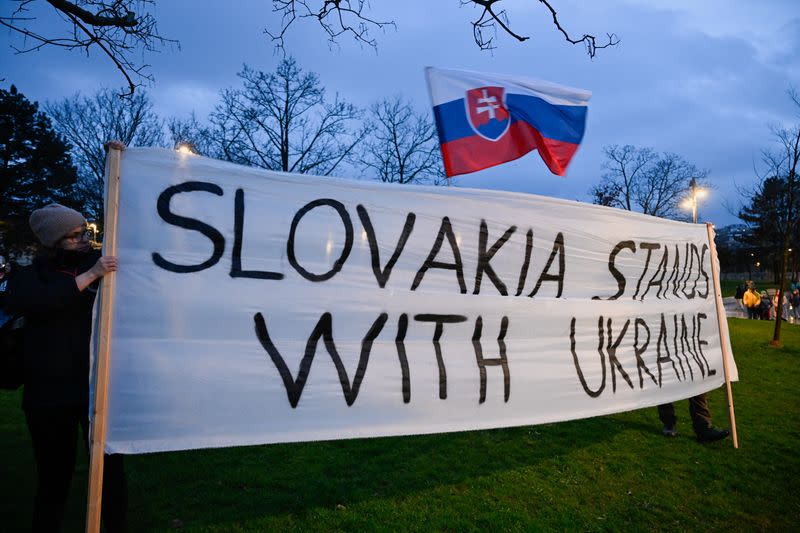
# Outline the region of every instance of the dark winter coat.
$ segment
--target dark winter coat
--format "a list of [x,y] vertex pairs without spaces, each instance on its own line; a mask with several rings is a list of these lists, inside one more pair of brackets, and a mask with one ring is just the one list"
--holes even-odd
[[54,407],[84,406],[88,408],[89,348],[91,329],[91,312],[96,290],[91,287],[79,292],[75,279],[76,276],[88,270],[98,259],[100,253],[90,252],[77,261],[66,262],[44,255],[38,256],[32,264],[19,270],[10,283],[6,299],[6,309],[13,314],[25,315],[24,348],[24,380],[23,409]]
[[789,299],[790,303],[793,308],[800,308],[800,294],[794,293],[789,297]]

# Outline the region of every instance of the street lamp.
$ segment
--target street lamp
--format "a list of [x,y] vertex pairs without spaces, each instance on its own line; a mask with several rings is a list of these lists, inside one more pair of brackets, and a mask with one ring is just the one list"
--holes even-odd
[[92,222],[87,224],[87,229],[92,232],[91,244],[93,248],[99,248],[100,246],[97,241],[98,227],[96,223]]
[[693,223],[697,223],[697,211],[698,199],[705,197],[707,193],[706,190],[699,187],[694,177],[692,177],[690,181],[690,197],[683,202],[683,207],[692,210],[692,219]]
[[194,146],[189,142],[183,141],[176,144],[175,149],[178,153],[186,155],[193,154],[195,153]]

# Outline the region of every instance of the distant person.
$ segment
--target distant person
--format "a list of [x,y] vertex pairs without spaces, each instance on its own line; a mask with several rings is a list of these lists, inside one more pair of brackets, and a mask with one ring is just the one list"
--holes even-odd
[[743,305],[743,297],[745,293],[745,288],[742,284],[736,285],[735,293],[734,297],[740,309],[747,309]]
[[800,317],[800,289],[796,288],[792,292],[791,297],[790,295],[789,300],[792,315],[796,324]]
[[780,290],[773,296],[772,303],[774,311],[774,317],[780,312],[781,320],[786,321],[788,318],[788,308],[789,304],[785,292]]
[[761,320],[771,320],[772,316],[772,312],[773,304],[766,291],[762,291],[760,297],[760,306],[759,311]]
[[748,319],[759,319],[760,317],[761,296],[755,291],[755,287],[751,282],[748,286],[743,296],[743,302],[748,314]]
[[4,311],[5,301],[5,295],[6,297],[11,271],[11,265],[4,256],[0,256],[0,327],[11,318],[11,315]]
[[[708,404],[707,395],[704,393],[689,399],[689,411],[697,441],[701,443],[708,443],[720,440],[726,438],[730,433],[728,429],[721,429],[713,427],[711,416]],[[658,405],[659,418],[663,425],[662,435],[669,437],[673,437],[677,436],[677,419],[673,403]]]
[[[29,224],[41,246],[32,264],[19,270],[9,284],[6,300],[7,311],[25,316],[23,339],[24,369],[24,386],[22,404],[33,447],[37,470],[37,483],[32,524],[33,532],[51,532],[60,531],[76,458],[78,435],[80,429],[88,452],[89,366],[89,349],[96,282],[106,274],[117,270],[117,258],[101,257],[99,252],[91,249],[85,218],[77,211],[58,204],[50,204],[30,214]],[[101,518],[106,532],[126,531],[127,488],[121,455],[105,455]]]

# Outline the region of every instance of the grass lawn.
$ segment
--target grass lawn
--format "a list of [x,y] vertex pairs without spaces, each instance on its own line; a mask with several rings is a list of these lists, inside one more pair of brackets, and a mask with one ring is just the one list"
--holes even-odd
[[[740,450],[733,450],[730,439],[709,445],[698,445],[692,437],[686,401],[678,402],[679,436],[675,439],[662,438],[655,408],[579,421],[529,427],[427,436],[276,445],[126,457],[130,489],[130,531],[187,531],[382,530],[461,531],[514,530],[667,531],[698,530],[748,531],[757,530],[798,531],[800,517],[800,326],[783,326],[784,349],[768,348],[773,323],[730,319],[730,330],[741,381],[733,386]],[[0,531],[25,530],[30,517],[35,467],[17,393],[0,392]],[[87,472],[85,454],[81,454],[68,505],[66,531],[83,531]],[[723,389],[709,395],[717,425],[728,425]]]

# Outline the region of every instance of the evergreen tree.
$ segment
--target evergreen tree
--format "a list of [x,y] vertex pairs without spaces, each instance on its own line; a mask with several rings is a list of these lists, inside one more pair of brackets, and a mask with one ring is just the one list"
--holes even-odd
[[32,103],[12,85],[9,90],[0,89],[0,157],[2,161],[0,168],[0,249],[4,252],[18,253],[36,242],[27,222],[31,211],[49,203],[56,202],[80,208],[74,196],[73,187],[77,178],[77,173],[69,155],[69,145],[55,133],[47,116],[38,109],[38,103]]
[[763,267],[772,271],[775,283],[779,281],[784,242],[788,236],[790,247],[798,245],[798,226],[789,219],[792,213],[800,212],[800,199],[794,198],[795,206],[791,210],[787,205],[787,179],[775,176],[770,176],[760,183],[749,199],[750,203],[742,207],[738,215],[751,229],[744,242],[755,250]]

